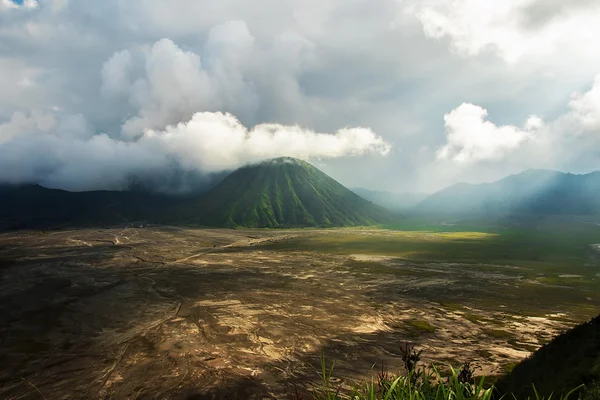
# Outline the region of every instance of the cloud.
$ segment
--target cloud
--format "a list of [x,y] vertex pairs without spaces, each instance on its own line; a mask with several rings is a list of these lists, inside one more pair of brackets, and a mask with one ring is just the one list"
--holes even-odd
[[[233,1],[214,6],[222,10],[211,14],[219,18],[191,18],[183,25],[170,18],[186,12],[177,7],[160,15],[152,13],[152,18],[162,18],[162,26],[139,24],[147,17],[152,1],[142,2],[139,9],[126,16],[118,3],[109,1],[103,6],[55,0],[41,3],[39,8],[16,23],[10,18],[0,32],[0,38],[9,51],[0,56],[0,67],[3,71],[0,82],[14,97],[0,95],[1,155],[5,156],[3,165],[15,164],[0,175],[1,181],[42,183],[46,185],[74,190],[95,188],[120,189],[131,175],[159,174],[160,170],[177,168],[205,174],[237,167],[245,163],[283,155],[311,159],[388,153],[390,145],[368,128],[336,128],[360,125],[328,114],[327,104],[306,94],[301,81],[303,74],[320,65],[316,45],[292,26],[266,30],[246,15],[236,18],[237,10],[245,8]],[[326,121],[321,128],[312,121],[317,114]],[[81,135],[74,135],[75,119],[80,122]],[[166,34],[161,38],[152,38],[158,32]],[[23,52],[19,48],[29,48],[33,51]],[[42,57],[45,51],[54,57]],[[249,23],[258,34],[251,33]]]
[[532,137],[533,132],[540,126],[541,120],[537,117],[530,117],[524,129],[509,125],[503,126],[498,126],[491,122],[486,120],[488,114],[487,110],[479,106],[468,103],[464,103],[444,116],[447,141],[446,145],[439,149],[437,155],[441,159],[449,159],[462,163],[468,163],[486,160],[500,160],[507,154],[516,149]]
[[[135,116],[128,118],[122,126],[122,133],[130,137],[138,136],[146,129],[162,129],[168,125],[188,120],[193,113],[200,111],[217,111],[230,112],[252,121],[261,105],[261,98],[267,98],[271,104],[278,102],[282,106],[302,108],[296,76],[310,61],[313,47],[311,42],[296,34],[285,32],[275,37],[270,48],[264,49],[255,47],[255,40],[244,21],[229,21],[211,28],[201,53],[184,50],[169,39],[164,38],[149,46],[137,51],[124,50],[116,52],[102,66],[102,84],[101,93],[109,100],[124,99]],[[266,64],[261,66],[256,65],[257,58]]]
[[30,115],[20,112],[15,112],[7,123],[0,124],[0,145],[7,143],[14,139],[21,137],[37,137],[58,132],[64,138],[81,138],[91,136],[92,134],[85,118],[81,115],[64,115],[58,116],[52,113],[45,113],[33,111]]
[[163,131],[147,130],[139,141],[140,145],[151,148],[162,149],[179,160],[184,168],[212,172],[232,169],[244,164],[281,156],[289,156],[303,159],[320,158],[333,158],[363,155],[369,153],[388,155],[391,146],[367,128],[343,128],[333,134],[319,133],[296,126],[288,126],[277,124],[260,124],[249,130],[245,127],[231,114],[203,112],[194,114],[190,121],[169,127]]
[[588,92],[581,94],[577,93],[572,96],[569,106],[571,108],[570,115],[580,126],[584,131],[595,131],[596,134],[600,129],[600,74],[595,79],[592,87]]
[[[448,160],[460,164],[473,164],[483,162],[508,162],[512,165],[518,165],[523,168],[538,167],[542,164],[558,166],[564,166],[586,153],[587,148],[600,146],[600,137],[598,133],[600,129],[600,75],[598,75],[588,92],[573,94],[567,111],[552,121],[546,123],[540,116],[530,116],[522,127],[510,125],[497,125],[487,119],[489,113],[482,106],[464,103],[445,115],[446,144],[438,149],[436,157],[440,160]],[[600,162],[596,153],[590,161]]]
[[137,111],[138,115],[127,120],[122,127],[123,133],[129,136],[139,135],[147,128],[155,129],[184,120],[190,116],[194,111],[203,110],[209,108],[213,100],[210,76],[202,68],[200,57],[192,52],[185,52],[168,39],[162,39],[154,44],[144,55],[144,76],[131,81],[118,82],[126,78],[131,66],[126,63],[132,56],[127,52],[120,52],[116,54],[104,65],[103,88],[110,94],[110,88],[121,87],[122,92],[128,97],[129,102]]
[[13,138],[20,134],[26,134],[32,132],[46,132],[52,129],[56,126],[56,121],[53,115],[48,114],[32,113],[32,115],[27,115],[21,112],[15,112],[10,119],[10,120],[0,125],[0,144],[10,141]]
[[[531,166],[576,169],[592,166],[596,157],[590,146],[597,121],[593,102],[583,89],[600,70],[600,53],[595,52],[597,8],[595,0],[508,0],[504,2],[453,0],[345,0],[261,1],[261,7],[240,0],[200,1],[178,0],[103,1],[29,0],[30,7],[0,0],[0,124],[3,128],[2,155],[15,148],[14,176],[37,177],[68,189],[118,187],[129,172],[168,176],[183,160],[198,165],[184,152],[142,147],[140,142],[150,129],[162,138],[168,131],[190,123],[197,112],[232,114],[250,134],[258,126],[275,123],[291,131],[298,125],[302,131],[327,132],[335,137],[339,127],[367,126],[396,150],[383,158],[378,150],[360,159],[338,157],[323,164],[323,169],[345,184],[385,190],[411,191],[417,174],[431,166],[460,167],[466,177],[480,174],[481,180],[497,173],[483,174],[485,162],[500,171]],[[479,144],[493,161],[485,161],[466,149],[475,139],[456,139],[445,160],[438,159],[435,151],[448,144],[443,115],[464,102],[489,108],[491,116],[472,117],[474,126],[490,124],[501,130],[511,120],[519,143],[515,148],[492,136],[492,146]],[[422,179],[440,187],[453,182],[454,177],[435,178],[424,174]],[[96,172],[73,160],[85,153]],[[70,139],[60,132],[67,120],[72,120]],[[462,152],[471,161],[459,163],[452,160]],[[526,121],[529,114],[544,115],[543,120]],[[112,153],[124,157],[132,151],[132,160],[113,159]],[[560,146],[568,144],[573,156],[566,156]],[[154,140],[165,148],[176,145]],[[11,168],[2,173],[9,180]]]
[[453,48],[461,54],[474,55],[487,51],[493,52],[512,65],[525,59],[530,61],[541,57],[546,59],[566,55],[590,58],[589,52],[595,48],[595,43],[600,31],[597,22],[600,17],[600,7],[597,1],[581,0],[566,2],[539,0],[507,0],[503,1],[485,0],[432,0],[412,3],[406,10],[419,19],[427,36],[435,39],[448,38]]
[[124,96],[131,90],[131,78],[130,76],[132,72],[133,60],[131,53],[126,50],[122,50],[113,54],[104,64],[101,71],[102,80],[101,93],[108,98]]
[[39,5],[36,0],[24,0],[20,4],[12,0],[0,0],[0,12],[4,11],[22,9],[36,9]]
[[526,2],[520,11],[520,21],[523,27],[530,29],[538,29],[543,27],[566,14],[569,14],[588,9],[597,4],[597,0],[570,0],[568,3],[561,0],[534,0]]
[[8,124],[0,125],[0,182],[16,183],[21,182],[39,183],[47,186],[76,190],[107,189],[124,189],[132,177],[143,177],[173,169],[197,173],[201,175],[233,169],[245,164],[280,156],[288,156],[306,159],[334,158],[370,154],[388,155],[391,146],[367,128],[343,128],[332,134],[316,132],[298,127],[275,124],[260,124],[249,130],[230,114],[206,112],[194,113],[189,121],[170,126],[163,130],[146,129],[142,135],[134,140],[113,138],[105,134],[90,134],[83,116],[37,114],[27,115],[15,113]]
[[0,182],[9,183],[38,183],[53,187],[76,190],[83,190],[109,188],[123,188],[123,179],[128,174],[164,164],[160,154],[153,154],[134,143],[122,142],[103,134],[94,135],[83,115],[65,115],[57,113],[47,113],[33,112],[29,115],[17,112],[13,114],[9,122],[0,126]]

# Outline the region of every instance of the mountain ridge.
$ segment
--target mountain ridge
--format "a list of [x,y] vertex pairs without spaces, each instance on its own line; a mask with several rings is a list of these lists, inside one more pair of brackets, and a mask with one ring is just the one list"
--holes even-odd
[[574,174],[551,170],[537,169],[532,169],[508,176],[496,181],[477,184],[458,183],[435,193],[417,205],[413,211],[419,213],[478,214],[566,214],[583,215],[600,213],[600,170],[584,174]]
[[11,229],[80,226],[102,226],[134,222],[222,227],[254,227],[258,228],[374,225],[391,217],[389,212],[358,196],[330,177],[307,162],[287,157],[281,157],[242,167],[232,172],[213,188],[205,193],[171,197],[166,195],[142,191],[100,191],[74,192],[45,188],[39,185],[0,185],[0,229]]

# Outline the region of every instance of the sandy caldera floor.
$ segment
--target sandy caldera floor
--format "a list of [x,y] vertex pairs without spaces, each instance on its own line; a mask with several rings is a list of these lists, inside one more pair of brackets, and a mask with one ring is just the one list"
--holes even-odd
[[[521,359],[570,323],[559,318],[512,316],[508,311],[444,306],[444,296],[487,296],[485,280],[511,285],[510,276],[475,274],[459,265],[436,264],[429,267],[387,257],[335,255],[290,251],[269,251],[260,244],[311,234],[312,230],[198,230],[163,227],[0,233],[0,399],[42,398],[51,399],[172,399],[286,398],[299,387],[300,392],[317,380],[320,353],[336,363],[336,384],[349,384],[355,379],[368,378],[374,365],[392,370],[400,369],[400,346],[408,340],[424,351],[424,358],[441,364],[474,361],[486,375],[499,373],[504,366]],[[371,266],[384,265],[406,272],[401,274],[370,273]]]

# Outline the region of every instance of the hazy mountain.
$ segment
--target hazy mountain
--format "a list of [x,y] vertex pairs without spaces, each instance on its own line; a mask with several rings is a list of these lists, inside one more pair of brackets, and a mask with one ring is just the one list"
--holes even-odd
[[197,204],[198,215],[192,221],[202,224],[220,226],[274,227],[295,226],[339,226],[368,225],[384,221],[391,217],[387,211],[360,197],[309,163],[295,159],[283,157],[240,168],[232,173],[213,189],[203,196]]
[[233,171],[225,171],[214,173],[204,174],[194,171],[185,171],[175,167],[170,169],[151,174],[129,176],[123,190],[138,192],[165,194],[179,196],[191,195],[204,193],[214,188]]
[[280,158],[240,168],[229,175],[211,190],[203,194],[191,194],[184,196],[167,196],[139,189],[121,192],[111,191],[72,192],[44,188],[38,185],[0,186],[0,229],[45,228],[68,226],[101,226],[129,222],[149,222],[156,223],[237,227],[338,226],[367,225],[385,221],[391,217],[390,213],[355,194],[324,173],[306,162],[289,158]]
[[512,175],[495,182],[480,184],[457,184],[431,195],[416,207],[414,211],[430,213],[470,214],[562,214],[583,215],[600,213],[600,172],[595,172],[583,175],[579,175],[547,170],[529,170],[519,174]]
[[355,188],[351,188],[352,191],[368,201],[392,211],[406,211],[417,205],[428,196],[424,194],[408,193],[399,193],[383,191],[376,191],[359,187]]

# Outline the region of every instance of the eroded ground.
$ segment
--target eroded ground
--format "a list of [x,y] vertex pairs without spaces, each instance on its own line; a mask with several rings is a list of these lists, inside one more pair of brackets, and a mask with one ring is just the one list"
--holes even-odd
[[[600,304],[597,293],[567,286],[550,285],[532,278],[532,273],[516,265],[474,265],[438,260],[417,260],[383,255],[316,252],[284,245],[305,237],[325,235],[332,231],[302,230],[189,230],[167,227],[128,228],[115,229],[8,233],[0,235],[0,398],[93,399],[134,399],[287,398],[297,387],[301,391],[317,379],[320,352],[336,363],[337,385],[370,376],[373,364],[393,370],[401,368],[399,345],[409,340],[424,350],[424,358],[440,364],[458,364],[469,359],[482,368],[479,373],[496,374],[524,357],[560,331],[593,314]],[[347,230],[353,234],[392,236],[392,231]],[[344,235],[345,230],[334,230],[335,235]]]

